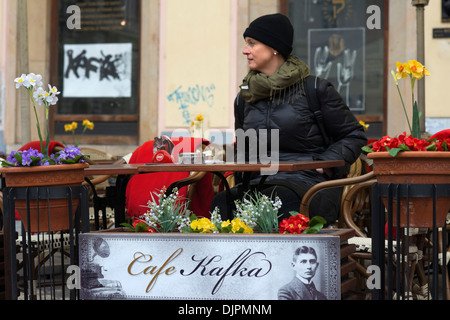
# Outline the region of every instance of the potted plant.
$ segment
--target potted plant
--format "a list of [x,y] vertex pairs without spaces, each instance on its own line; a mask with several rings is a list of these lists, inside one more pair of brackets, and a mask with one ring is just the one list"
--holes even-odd
[[217,207],[211,212],[211,217],[198,217],[188,209],[188,203],[178,195],[178,191],[175,187],[171,194],[167,195],[165,189],[153,193],[150,200],[145,207],[149,209],[140,217],[134,217],[132,223],[121,223],[126,229],[135,232],[158,233],[169,233],[173,232],[188,233],[208,233],[251,234],[255,233],[274,234],[316,234],[322,229],[326,222],[322,217],[316,216],[311,219],[297,212],[291,212],[291,217],[282,219],[279,223],[278,209],[282,206],[281,200],[277,197],[273,200],[260,192],[256,192],[251,197],[248,192],[242,200],[236,200],[236,209],[234,213],[234,219],[223,221]]
[[[39,137],[40,150],[31,148],[23,151],[13,151],[6,159],[2,160],[0,172],[4,179],[7,187],[36,187],[59,186],[80,186],[84,179],[84,170],[88,165],[85,157],[79,148],[72,146],[67,146],[61,151],[49,154],[49,107],[57,103],[59,91],[55,86],[48,85],[49,90],[45,91],[42,87],[42,76],[31,73],[27,75],[23,74],[14,80],[17,89],[25,87],[30,97],[36,118],[36,125]],[[49,204],[50,208],[49,212],[61,217],[64,221],[58,222],[55,217],[51,217],[49,222],[46,214],[47,210],[47,201],[40,201],[38,210],[37,200],[30,201],[30,232],[36,232],[39,225],[39,231],[64,230],[68,228],[69,222],[67,218],[68,206],[68,199],[54,199]],[[15,207],[24,224],[25,228],[28,229],[26,200],[16,200]],[[44,141],[36,108],[36,103],[45,107],[45,119],[46,137]],[[75,209],[78,204],[79,199],[74,199],[73,205]],[[35,215],[40,210],[39,221]]]
[[[368,153],[367,157],[373,161],[373,171],[377,178],[378,183],[387,184],[391,183],[398,184],[444,184],[450,182],[450,137],[441,136],[437,135],[427,139],[420,136],[420,115],[414,96],[415,82],[430,74],[429,70],[415,60],[411,60],[406,63],[396,62],[397,72],[391,72],[397,88],[410,131],[409,135],[405,132],[397,137],[384,136],[379,140],[373,142],[367,146],[363,147],[363,151]],[[425,197],[409,199],[409,227],[432,227],[432,198]],[[398,80],[407,78],[411,80],[413,118],[411,123],[401,92],[398,85]],[[445,222],[445,218],[450,208],[450,198],[437,198],[437,224],[441,227]],[[406,198],[401,198],[401,219],[400,226],[407,226],[406,215],[407,211]],[[398,224],[395,215],[396,201],[393,205],[394,211],[394,224]]]

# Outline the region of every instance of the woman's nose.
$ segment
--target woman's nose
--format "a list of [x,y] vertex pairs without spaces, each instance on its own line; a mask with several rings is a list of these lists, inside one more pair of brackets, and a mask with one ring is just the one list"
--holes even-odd
[[245,55],[250,53],[249,45],[247,44],[246,44],[243,49],[243,54]]

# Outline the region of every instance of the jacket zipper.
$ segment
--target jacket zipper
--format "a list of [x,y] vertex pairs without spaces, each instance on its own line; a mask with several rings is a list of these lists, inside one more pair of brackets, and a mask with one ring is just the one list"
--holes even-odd
[[270,126],[270,117],[272,109],[272,106],[273,102],[267,101],[268,108],[267,109],[266,126],[268,132],[269,134]]

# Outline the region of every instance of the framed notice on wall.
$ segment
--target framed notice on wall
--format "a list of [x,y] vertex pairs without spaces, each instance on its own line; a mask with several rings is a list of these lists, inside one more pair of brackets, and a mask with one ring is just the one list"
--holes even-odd
[[442,22],[445,23],[450,23],[450,0],[441,0],[442,2]]
[[214,300],[219,299],[234,300],[340,300],[340,240],[338,236],[330,235],[263,235],[145,234],[123,232],[119,233],[80,233],[80,264],[81,299],[91,300],[102,299],[203,299]]

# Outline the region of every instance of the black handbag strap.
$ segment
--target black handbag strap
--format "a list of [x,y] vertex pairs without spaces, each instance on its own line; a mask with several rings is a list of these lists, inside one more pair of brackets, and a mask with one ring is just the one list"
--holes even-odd
[[[327,147],[330,143],[330,140],[325,129],[321,107],[320,101],[318,97],[317,90],[317,85],[318,77],[313,76],[306,77],[305,85],[306,95],[308,102],[308,104],[313,113],[320,130],[322,136]],[[244,101],[239,93],[237,97],[239,111],[238,114],[242,123],[244,118]]]
[[330,140],[326,132],[323,120],[323,114],[322,114],[320,101],[318,97],[317,90],[317,84],[318,78],[314,76],[308,76],[305,81],[306,91],[306,95],[308,102],[308,104],[314,115],[325,143],[327,146],[330,144]]

